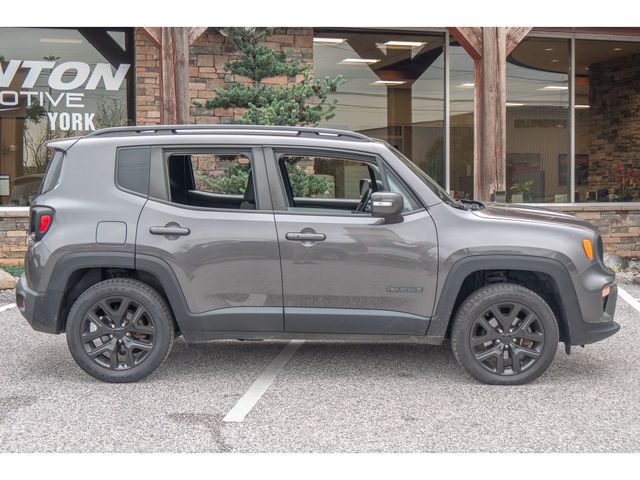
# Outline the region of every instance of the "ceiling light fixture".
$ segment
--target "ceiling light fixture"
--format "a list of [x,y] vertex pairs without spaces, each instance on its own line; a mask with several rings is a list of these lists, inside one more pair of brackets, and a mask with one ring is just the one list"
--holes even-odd
[[362,64],[368,65],[376,63],[380,61],[379,59],[356,58],[355,58],[346,58],[339,62],[340,64],[353,65],[364,65]]
[[624,49],[621,47],[617,47],[613,48],[613,51],[621,51]]
[[40,43],[62,44],[82,44],[82,40],[80,39],[62,38],[40,38]]
[[315,37],[313,40],[314,43],[327,44],[334,44],[334,45],[342,43],[347,39],[341,38],[335,38]]
[[552,62],[553,63],[558,63],[561,61],[557,59],[553,59]]
[[590,105],[580,104],[576,104],[575,107],[577,109],[586,109],[590,108]]
[[553,48],[545,48],[544,50],[548,52],[553,51]]
[[421,47],[427,44],[427,42],[407,41],[386,41],[383,45],[389,48],[414,48]]
[[389,86],[397,85],[401,85],[406,83],[406,81],[398,80],[377,80],[370,84],[371,85],[391,85]]

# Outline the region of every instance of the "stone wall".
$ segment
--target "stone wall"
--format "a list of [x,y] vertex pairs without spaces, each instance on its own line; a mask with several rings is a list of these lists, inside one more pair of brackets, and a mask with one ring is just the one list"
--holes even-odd
[[15,263],[22,260],[26,251],[28,238],[28,226],[29,222],[28,213],[28,208],[16,207],[3,207],[0,213],[0,264]]
[[[209,124],[219,124],[232,123],[243,114],[243,109],[218,109],[212,110],[193,106],[194,101],[203,104],[208,100],[215,97],[214,89],[237,83],[250,82],[247,78],[236,76],[225,72],[224,67],[225,63],[239,57],[234,45],[229,39],[220,33],[219,28],[210,27],[190,48],[189,71],[190,123]],[[160,67],[159,50],[140,29],[136,29],[136,116],[138,125],[160,124]],[[264,45],[279,51],[285,51],[290,59],[295,59],[312,66],[313,56],[313,28],[276,28],[265,39]],[[302,76],[265,79],[263,83],[280,85],[299,82]]]
[[616,168],[627,168],[627,174],[640,167],[640,53],[612,60],[590,65],[589,74],[589,170],[588,181],[590,190],[608,189],[611,195],[618,185]]
[[572,213],[596,226],[600,231],[602,235],[605,253],[614,253],[623,257],[632,258],[640,258],[640,203],[635,203],[614,205],[606,204],[595,205],[591,204],[577,204],[573,206],[564,205],[560,206],[545,205],[545,207]]
[[159,50],[151,40],[138,28],[136,28],[135,37],[135,70],[136,92],[136,118],[137,124],[144,125],[152,125],[161,123],[160,105],[160,54]]

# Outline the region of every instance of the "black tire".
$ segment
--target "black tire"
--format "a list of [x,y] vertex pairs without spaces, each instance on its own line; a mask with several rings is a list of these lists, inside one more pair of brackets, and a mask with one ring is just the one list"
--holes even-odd
[[118,278],[103,281],[94,285],[81,294],[72,307],[69,313],[66,326],[66,336],[69,349],[76,363],[87,373],[100,380],[113,383],[135,382],[149,375],[165,360],[172,346],[174,337],[174,326],[173,317],[167,304],[157,291],[140,281],[124,278]]
[[483,383],[498,385],[516,385],[528,383],[540,376],[550,365],[556,353],[558,344],[558,325],[554,313],[546,302],[534,292],[520,285],[505,283],[499,283],[480,288],[465,299],[456,313],[451,334],[451,344],[455,358],[473,377]]

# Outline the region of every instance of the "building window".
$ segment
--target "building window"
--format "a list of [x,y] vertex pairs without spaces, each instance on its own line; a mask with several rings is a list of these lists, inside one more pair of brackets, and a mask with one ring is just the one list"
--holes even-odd
[[331,98],[337,101],[335,116],[322,125],[357,131],[373,137],[385,140],[409,157],[441,185],[445,185],[445,161],[444,108],[445,76],[444,51],[445,33],[405,34],[393,32],[359,33],[341,31],[315,30],[313,52],[315,73],[319,77],[342,75],[346,81]]
[[467,52],[457,42],[451,42],[449,49],[450,86],[449,90],[450,144],[450,192],[456,199],[472,199],[474,190],[474,73],[474,62]]
[[125,125],[133,122],[132,43],[132,29],[68,28],[0,28],[0,144],[0,177],[9,183],[9,189],[0,190],[0,204],[14,206],[27,205],[38,187],[50,155],[45,146],[47,140],[82,135],[101,127]]
[[507,201],[515,202],[570,202],[568,176],[570,171],[569,154],[570,111],[570,41],[566,39],[527,38],[517,46],[507,60],[507,122],[506,174]]
[[640,201],[640,42],[627,42],[596,40],[575,40],[575,177],[576,201],[620,202]]

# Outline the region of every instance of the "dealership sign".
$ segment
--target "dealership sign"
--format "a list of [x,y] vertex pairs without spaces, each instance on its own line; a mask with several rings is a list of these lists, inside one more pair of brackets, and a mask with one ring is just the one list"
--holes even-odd
[[[131,64],[121,64],[114,73],[110,63],[98,63],[93,66],[83,62],[70,61],[58,64],[52,61],[12,60],[0,64],[0,112],[17,111],[34,106],[54,107],[57,111],[47,111],[51,130],[73,131],[94,130],[95,112],[77,111],[85,109],[84,91],[95,91],[99,86],[108,91],[116,91],[120,89],[130,68]],[[48,91],[32,90],[42,75],[47,75]]]

